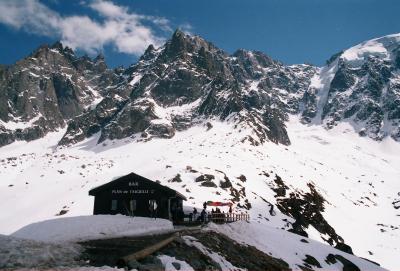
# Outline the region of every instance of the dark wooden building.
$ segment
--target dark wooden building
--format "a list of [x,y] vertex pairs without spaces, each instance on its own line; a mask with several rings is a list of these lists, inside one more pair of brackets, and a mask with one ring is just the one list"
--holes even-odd
[[132,216],[155,217],[169,219],[173,221],[178,221],[183,219],[183,200],[186,200],[185,196],[170,188],[133,173],[132,173],[90,190],[88,194],[95,197],[94,206],[94,215],[101,214],[120,214]]

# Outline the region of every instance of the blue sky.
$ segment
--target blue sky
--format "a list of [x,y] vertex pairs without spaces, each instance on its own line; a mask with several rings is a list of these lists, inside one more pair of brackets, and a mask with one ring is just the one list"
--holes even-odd
[[105,55],[107,63],[112,67],[134,63],[149,43],[162,44],[177,27],[201,36],[230,53],[239,48],[262,51],[276,59],[288,64],[306,62],[321,65],[334,53],[368,39],[400,32],[400,1],[396,0],[210,0],[193,1],[183,0],[69,0],[0,0],[0,64],[10,64],[27,55],[41,44],[61,40],[72,47],[80,54],[86,53],[94,57],[100,51]]

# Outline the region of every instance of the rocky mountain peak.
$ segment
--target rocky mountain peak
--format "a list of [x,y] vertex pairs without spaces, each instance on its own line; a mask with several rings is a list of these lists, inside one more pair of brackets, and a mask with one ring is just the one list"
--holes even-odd
[[104,57],[103,53],[99,53],[94,59],[95,64],[96,63],[105,62],[105,55]]
[[363,42],[339,53],[334,55],[328,62],[328,66],[324,67],[321,73],[315,77],[316,86],[306,93],[308,99],[313,101],[311,106],[307,106],[302,116],[311,114],[318,118],[318,114],[310,113],[320,111],[321,119],[307,120],[313,122],[320,122],[329,129],[344,121],[349,122],[361,136],[366,136],[380,141],[390,135],[394,140],[400,140],[400,102],[399,67],[397,62],[400,45],[400,34],[395,34]]
[[69,120],[82,113],[94,102],[99,98],[100,87],[112,83],[112,78],[105,65],[104,61],[100,62],[98,58],[96,63],[87,56],[77,57],[71,49],[63,46],[59,41],[51,45],[44,45],[35,50],[31,55],[4,69],[3,74],[0,79],[0,145],[9,144],[16,140],[31,140],[39,138],[50,132],[64,127]]
[[193,49],[193,45],[190,41],[190,37],[181,31],[180,30],[176,30],[169,41],[165,44],[164,55],[167,57],[173,58],[182,54],[186,52],[191,52]]
[[[241,49],[230,55],[199,36],[193,36],[177,30],[165,44],[159,48],[150,45],[138,62],[126,69],[121,68],[112,70],[107,68],[103,54],[93,59],[87,56],[77,57],[72,50],[58,42],[50,46],[42,46],[29,57],[10,67],[3,68],[0,72],[0,115],[1,123],[0,144],[4,145],[17,140],[32,140],[68,124],[68,129],[60,144],[72,144],[100,132],[100,141],[120,139],[140,134],[147,139],[154,137],[173,137],[175,132],[214,118],[233,121],[237,127],[249,128],[252,133],[242,139],[256,145],[268,141],[290,145],[285,123],[290,114],[301,114],[303,123],[320,123],[329,129],[344,121],[350,122],[360,134],[379,140],[390,134],[397,141],[400,137],[400,116],[399,39],[396,35],[368,41],[337,54],[329,60],[326,67],[320,68],[304,64],[287,66],[261,52]],[[10,125],[22,121],[27,125]],[[16,127],[23,127],[17,133]]]
[[50,48],[58,50],[59,52],[63,52],[64,51],[64,47],[62,43],[60,41],[56,41],[55,43],[50,46]]
[[[201,119],[205,121],[209,118],[232,119],[254,131],[254,135],[244,139],[259,144],[269,140],[277,143],[290,144],[284,122],[288,118],[287,113],[296,110],[298,101],[290,93],[300,91],[306,87],[314,70],[307,71],[304,67],[288,68],[260,52],[238,51],[237,57],[231,56],[200,37],[188,35],[177,30],[165,45],[157,49],[150,45],[137,64],[128,68],[125,73],[128,77],[128,86],[123,94],[118,94],[124,101],[113,98],[104,100],[96,110],[87,113],[84,118],[75,119],[63,140],[63,144],[70,144],[82,139],[73,136],[79,130],[90,136],[95,131],[101,133],[100,141],[124,138],[140,133],[148,137],[172,137],[176,130],[186,129],[194,125]],[[100,109],[112,113],[97,118]],[[279,94],[274,93],[280,88]],[[301,79],[296,77],[301,74]],[[178,110],[171,108],[183,108]]]
[[139,61],[147,61],[152,59],[155,58],[157,50],[156,49],[153,44],[150,44],[147,48],[144,53],[140,58]]
[[242,62],[246,62],[246,61],[252,64],[253,65],[259,65],[262,67],[267,67],[275,64],[277,62],[262,52],[256,51],[249,51],[244,49],[240,49],[236,51],[235,51],[233,55],[232,56],[236,58]]

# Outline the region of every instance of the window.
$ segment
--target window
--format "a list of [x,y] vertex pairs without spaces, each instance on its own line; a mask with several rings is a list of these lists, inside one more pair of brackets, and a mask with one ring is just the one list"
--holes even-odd
[[131,212],[136,211],[136,200],[130,200],[130,210]]
[[157,201],[155,200],[149,200],[149,209],[152,210],[156,210],[157,208]]
[[111,203],[111,209],[112,211],[116,211],[117,209],[117,202],[119,201],[115,200],[112,200]]

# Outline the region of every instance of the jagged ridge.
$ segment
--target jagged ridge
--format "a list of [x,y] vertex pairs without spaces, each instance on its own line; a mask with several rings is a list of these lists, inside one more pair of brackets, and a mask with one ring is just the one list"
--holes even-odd
[[309,65],[297,65],[287,66],[260,52],[240,50],[230,55],[200,37],[187,35],[177,30],[166,44],[159,48],[149,47],[137,63],[125,69],[121,68],[113,70],[107,69],[102,56],[92,59],[85,57],[77,57],[72,50],[57,43],[52,46],[42,46],[30,56],[9,67],[0,67],[0,147],[16,140],[32,140],[68,125],[66,133],[59,144],[64,145],[74,144],[99,132],[99,142],[136,136],[148,139],[155,137],[171,138],[177,131],[186,129],[197,123],[216,118],[234,122],[240,127],[250,127],[253,132],[243,139],[256,144],[270,141],[287,145],[291,142],[284,126],[289,114],[301,114],[303,123],[322,124],[329,129],[343,121],[350,122],[358,133],[379,140],[389,135],[396,140],[400,139],[400,118],[399,39],[397,34],[363,43],[333,56],[322,69]]

